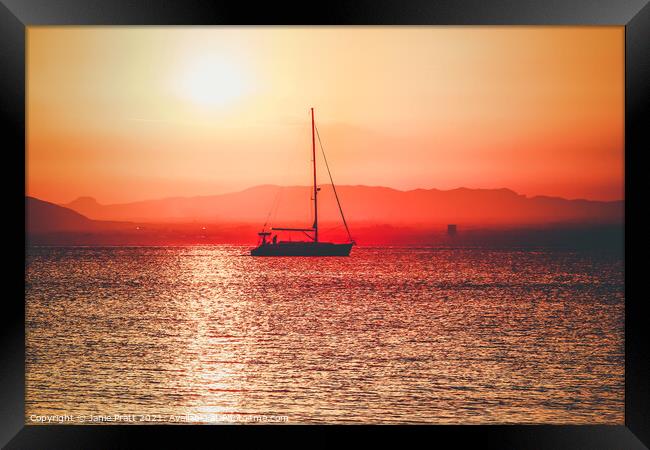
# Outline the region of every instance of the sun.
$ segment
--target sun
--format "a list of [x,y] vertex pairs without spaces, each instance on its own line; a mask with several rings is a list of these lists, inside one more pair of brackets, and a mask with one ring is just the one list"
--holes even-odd
[[207,106],[223,106],[244,95],[248,87],[246,73],[243,69],[232,62],[226,60],[210,59],[205,58],[194,62],[186,66],[182,76],[181,85],[181,94],[187,99],[195,103]]

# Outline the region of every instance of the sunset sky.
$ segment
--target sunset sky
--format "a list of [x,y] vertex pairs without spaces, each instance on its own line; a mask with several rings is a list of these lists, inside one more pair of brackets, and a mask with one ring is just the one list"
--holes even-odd
[[[523,194],[607,200],[623,199],[624,173],[624,27],[201,27],[28,27],[28,69],[27,194],[60,204],[86,195],[106,204],[164,197],[219,194],[262,184],[310,185],[311,134],[308,107],[315,107],[317,124],[337,184],[381,185],[399,189],[430,188],[509,188]],[[326,183],[326,173],[321,163],[320,181]]]

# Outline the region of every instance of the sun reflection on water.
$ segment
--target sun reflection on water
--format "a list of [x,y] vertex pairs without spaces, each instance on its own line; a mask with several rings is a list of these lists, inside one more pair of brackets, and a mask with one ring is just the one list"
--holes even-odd
[[31,248],[26,276],[27,374],[26,414],[184,414],[285,415],[294,423],[624,423],[623,317],[623,263],[621,255],[551,251],[513,251],[356,248],[350,258],[254,258],[245,256],[245,247],[212,247],[146,248]]

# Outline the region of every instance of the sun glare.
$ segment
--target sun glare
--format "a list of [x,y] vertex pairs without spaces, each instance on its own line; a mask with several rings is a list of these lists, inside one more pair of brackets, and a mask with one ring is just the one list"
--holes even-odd
[[187,67],[182,78],[181,92],[183,96],[193,102],[207,106],[217,106],[224,105],[243,95],[246,89],[245,72],[234,64],[228,61],[203,59],[192,64]]

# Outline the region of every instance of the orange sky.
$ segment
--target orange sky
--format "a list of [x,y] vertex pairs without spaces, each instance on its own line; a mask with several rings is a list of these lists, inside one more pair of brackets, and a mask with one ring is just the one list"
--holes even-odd
[[[612,200],[623,198],[624,130],[624,27],[177,27],[28,27],[28,100],[27,194],[53,202],[68,202],[79,196],[92,196],[104,204],[162,197],[218,194],[261,184],[310,184],[311,139],[308,109],[312,106],[337,184],[383,185],[400,189],[427,188],[509,188],[524,194]],[[318,175],[324,183],[327,175],[323,169]]]

